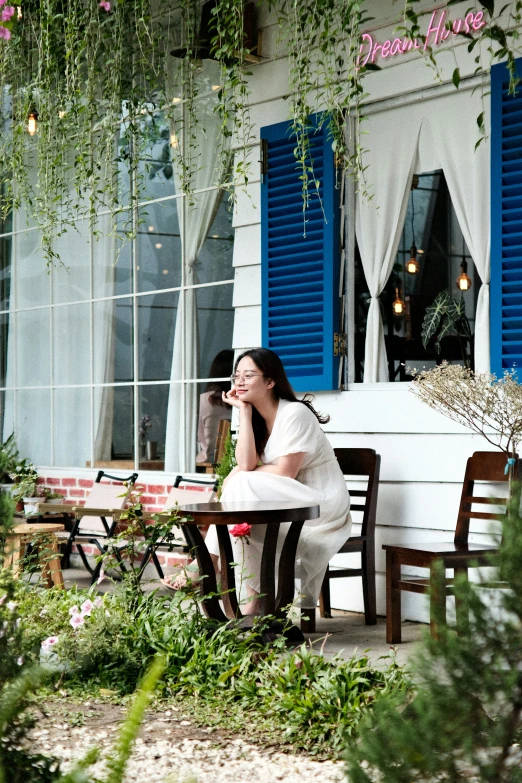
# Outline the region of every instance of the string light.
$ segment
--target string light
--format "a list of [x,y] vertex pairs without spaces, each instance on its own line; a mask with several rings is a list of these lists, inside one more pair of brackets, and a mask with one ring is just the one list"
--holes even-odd
[[38,113],[36,110],[32,110],[29,114],[27,122],[27,132],[33,137],[38,130]]
[[463,257],[461,264],[461,275],[457,279],[456,284],[458,289],[463,292],[468,291],[472,287],[472,283],[471,279],[467,276],[467,262]]
[[410,250],[410,257],[406,264],[406,270],[409,274],[414,275],[420,271],[420,266],[417,257],[417,249],[415,241],[414,224],[414,218],[415,214],[414,209],[414,204],[413,191],[418,185],[418,178],[412,180],[411,198],[412,228],[412,244]]
[[403,316],[405,311],[405,302],[401,299],[398,286],[396,289],[396,297],[392,304],[392,310],[394,315],[398,317]]

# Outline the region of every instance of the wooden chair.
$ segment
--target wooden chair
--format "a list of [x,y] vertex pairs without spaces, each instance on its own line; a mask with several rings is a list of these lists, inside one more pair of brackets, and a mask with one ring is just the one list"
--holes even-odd
[[[188,504],[202,502],[208,502],[218,499],[216,494],[218,485],[218,480],[207,481],[209,480],[185,478],[181,475],[177,475],[174,484],[167,497],[164,507],[164,513],[178,505]],[[141,580],[144,570],[151,559],[160,578],[164,579],[164,573],[156,553],[154,550],[156,546],[162,546],[161,541],[158,545],[151,542],[145,549],[142,559],[139,572],[139,578]],[[180,538],[179,547],[187,551],[185,540]]]
[[216,466],[220,463],[224,455],[226,442],[231,430],[231,422],[227,419],[223,419],[219,421],[217,434],[212,459],[207,462],[197,463],[196,467],[196,471],[202,473],[209,473],[213,474]]
[[[453,542],[447,543],[438,542],[418,543],[382,546],[386,552],[386,600],[387,604],[386,627],[387,644],[401,643],[401,591],[420,593],[430,592],[430,627],[432,636],[438,637],[437,618],[446,618],[446,597],[453,592],[453,579],[440,576],[438,564],[442,562],[445,569],[453,569],[455,575],[460,574],[467,578],[469,568],[490,565],[489,556],[496,550],[496,546],[469,542],[470,521],[475,519],[490,522],[499,518],[499,514],[486,512],[488,505],[503,506],[506,514],[508,477],[505,473],[506,457],[503,452],[476,452],[468,459]],[[479,485],[477,494],[476,481],[504,485],[505,497],[484,497],[484,489]],[[429,569],[431,575],[427,578],[413,576],[409,577],[401,574],[401,566],[406,566]],[[465,620],[465,609],[459,602],[456,606],[457,620]],[[477,506],[486,506],[486,509],[473,510]],[[518,476],[518,462],[515,470]]]
[[[350,498],[362,499],[355,503],[351,503],[350,512],[362,514],[360,535],[350,537],[340,549],[338,554],[357,553],[361,554],[361,568],[351,568],[328,566],[325,574],[320,597],[320,613],[322,617],[331,617],[330,580],[336,578],[362,577],[365,620],[367,625],[376,625],[375,544],[376,513],[381,457],[371,448],[336,448],[334,452],[344,475],[367,480],[366,489],[350,489]],[[358,522],[357,518],[353,521]]]
[[47,587],[55,586],[63,589],[64,584],[58,551],[58,543],[55,535],[64,530],[64,526],[60,524],[45,523],[41,524],[36,523],[15,525],[6,538],[4,567],[12,569],[15,579],[20,577],[25,549],[28,544],[33,544],[37,550],[39,558],[47,552],[47,557],[41,564],[43,580]]

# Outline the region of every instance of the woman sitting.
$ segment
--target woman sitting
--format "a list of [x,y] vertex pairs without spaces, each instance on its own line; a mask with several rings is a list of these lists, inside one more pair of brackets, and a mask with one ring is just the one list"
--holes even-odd
[[[351,519],[349,512],[350,501],[344,478],[330,444],[319,425],[330,420],[314,410],[310,395],[298,400],[289,382],[280,358],[269,349],[258,348],[244,352],[236,362],[232,389],[223,395],[223,400],[239,410],[239,433],[236,446],[237,465],[225,480],[221,501],[291,501],[300,504],[320,505],[320,518],[306,522],[301,533],[296,560],[297,588],[302,609],[316,606],[327,564],[350,535]],[[233,539],[234,559],[241,567],[249,601],[243,612],[249,614],[258,614],[259,577],[262,551],[266,526],[253,525],[248,546],[240,540]],[[206,544],[217,569],[219,553],[216,529],[212,525],[206,537]],[[290,525],[286,523],[280,526],[276,558],[276,573],[283,542]],[[180,576],[171,584],[180,588]]]

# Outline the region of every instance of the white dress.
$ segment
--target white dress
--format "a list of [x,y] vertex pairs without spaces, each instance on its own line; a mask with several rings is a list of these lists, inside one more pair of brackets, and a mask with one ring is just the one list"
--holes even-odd
[[[327,564],[349,537],[351,528],[350,501],[345,481],[332,449],[315,416],[305,404],[280,399],[273,429],[261,458],[261,463],[277,465],[279,457],[304,451],[305,457],[296,479],[258,471],[242,471],[234,475],[228,482],[221,499],[228,502],[249,501],[291,501],[320,505],[320,518],[306,522],[301,532],[296,561],[296,589],[300,597],[299,604],[303,609],[316,606]],[[253,525],[248,545],[240,539],[233,539],[234,558],[242,567],[242,580],[258,592],[261,556],[265,531],[265,525]],[[213,554],[219,554],[215,527],[211,526],[206,539],[208,550]],[[276,558],[276,574],[278,560],[289,524],[285,522],[280,529]]]

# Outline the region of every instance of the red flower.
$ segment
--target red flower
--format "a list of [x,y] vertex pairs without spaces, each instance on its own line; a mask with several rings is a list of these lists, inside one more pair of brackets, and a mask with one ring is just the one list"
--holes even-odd
[[251,533],[252,525],[245,523],[237,524],[230,529],[230,534],[236,537],[249,537]]

